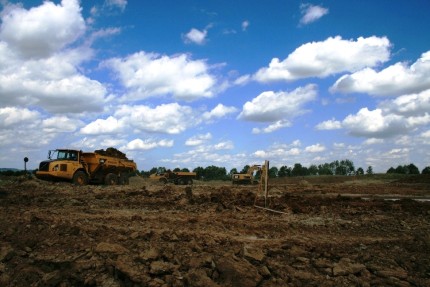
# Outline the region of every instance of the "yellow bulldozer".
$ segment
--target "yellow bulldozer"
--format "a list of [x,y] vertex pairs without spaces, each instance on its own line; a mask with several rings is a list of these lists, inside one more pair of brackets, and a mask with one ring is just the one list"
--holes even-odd
[[105,150],[97,150],[93,152],[82,152],[81,150],[67,149],[58,149],[49,151],[48,160],[43,161],[39,164],[39,168],[36,174],[37,178],[45,180],[57,181],[61,180],[70,181],[76,185],[85,185],[89,183],[94,183],[110,185],[125,185],[129,184],[129,176],[137,170],[136,164],[133,160],[129,160],[123,153],[114,148],[109,148]]

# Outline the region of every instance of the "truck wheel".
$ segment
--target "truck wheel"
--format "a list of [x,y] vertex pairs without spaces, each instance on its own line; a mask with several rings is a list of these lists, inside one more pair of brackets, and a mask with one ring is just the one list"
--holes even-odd
[[192,179],[188,179],[187,185],[188,183],[188,185],[192,185],[193,184],[193,180]]
[[182,179],[179,179],[177,184],[180,185],[185,185],[185,183],[184,179],[180,178]]
[[88,184],[88,177],[86,173],[82,171],[77,171],[74,175],[72,181],[74,185],[76,185],[80,186]]
[[110,173],[106,175],[105,180],[105,184],[108,185],[117,185],[118,183],[118,177],[117,175],[113,173]]
[[122,174],[119,178],[119,184],[122,185],[128,185],[129,183],[129,179],[128,175],[124,174]]

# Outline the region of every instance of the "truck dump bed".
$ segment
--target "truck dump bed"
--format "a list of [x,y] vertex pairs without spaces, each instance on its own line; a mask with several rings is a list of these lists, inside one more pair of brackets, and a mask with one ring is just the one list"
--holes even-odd
[[83,161],[88,165],[88,170],[91,174],[101,167],[104,169],[112,169],[127,170],[136,171],[136,164],[133,160],[129,160],[125,158],[119,158],[100,154],[96,152],[83,152],[82,157]]

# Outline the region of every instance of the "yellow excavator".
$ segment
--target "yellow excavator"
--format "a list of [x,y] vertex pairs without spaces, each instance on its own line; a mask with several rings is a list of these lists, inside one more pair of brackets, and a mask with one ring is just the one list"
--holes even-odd
[[242,173],[232,174],[232,184],[256,184],[259,182],[258,177],[262,167],[261,165],[253,165],[248,168],[248,169],[246,173]]

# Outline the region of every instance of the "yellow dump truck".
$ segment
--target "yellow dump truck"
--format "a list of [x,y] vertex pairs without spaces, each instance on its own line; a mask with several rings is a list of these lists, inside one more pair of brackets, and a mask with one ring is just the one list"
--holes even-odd
[[156,180],[160,182],[165,184],[169,183],[173,183],[176,185],[189,185],[193,184],[193,179],[196,179],[197,175],[195,172],[186,172],[176,171],[178,172],[167,170],[168,171],[162,170],[160,170],[155,173],[151,174],[149,178],[152,180]]
[[97,150],[93,152],[83,152],[79,150],[67,149],[58,149],[49,151],[48,160],[43,161],[39,164],[39,168],[36,174],[36,178],[47,180],[63,180],[70,181],[76,185],[85,185],[89,183],[93,183],[111,185],[125,185],[129,183],[129,175],[137,170],[136,164],[133,160],[129,160],[123,153],[113,148],[109,148],[105,150]]

